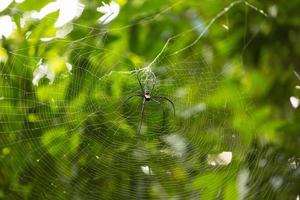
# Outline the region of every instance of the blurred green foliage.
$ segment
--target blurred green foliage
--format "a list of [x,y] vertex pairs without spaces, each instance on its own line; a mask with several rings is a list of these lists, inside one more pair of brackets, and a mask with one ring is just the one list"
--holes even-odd
[[[295,199],[300,193],[300,140],[299,109],[293,109],[289,101],[290,96],[300,97],[300,91],[294,88],[299,82],[293,71],[299,72],[300,36],[299,0],[292,0],[288,2],[282,0],[254,1],[250,2],[256,9],[241,3],[233,7],[220,17],[215,18],[232,1],[206,0],[175,1],[169,0],[120,0],[121,10],[119,16],[106,26],[97,23],[100,15],[95,9],[101,5],[100,1],[81,1],[85,6],[82,16],[73,21],[74,30],[64,38],[42,43],[41,38],[54,36],[57,31],[54,24],[59,12],[55,12],[40,20],[29,20],[22,28],[21,21],[25,14],[33,10],[39,10],[51,1],[47,0],[34,1],[28,0],[20,4],[14,3],[0,14],[12,16],[17,26],[12,36],[0,39],[0,199],[225,199]],[[124,104],[124,99],[140,89],[134,71],[147,66],[163,48],[167,40],[176,35],[151,69],[155,73],[158,82],[155,93],[170,98],[175,104],[177,114],[174,118],[168,104],[162,104],[163,111],[154,103],[148,104],[141,134],[136,134],[140,121],[141,99],[134,99]],[[47,63],[56,76],[52,85],[46,77],[40,80],[38,86],[33,85],[34,72],[40,59]],[[207,157],[225,151],[232,152],[232,160],[229,165],[210,165]],[[217,19],[198,42],[197,38],[213,18]],[[68,71],[66,63],[72,63],[72,71]],[[267,13],[268,17],[260,14],[260,8]],[[185,48],[196,41],[195,45]]]

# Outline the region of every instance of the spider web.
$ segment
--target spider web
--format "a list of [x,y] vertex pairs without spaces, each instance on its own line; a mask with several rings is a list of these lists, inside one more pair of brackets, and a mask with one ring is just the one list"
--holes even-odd
[[[1,168],[14,176],[1,175],[9,185],[10,196],[24,195],[31,199],[194,199],[213,199],[226,195],[233,198],[242,197],[246,194],[242,187],[245,174],[242,170],[251,141],[255,136],[251,115],[242,90],[232,85],[233,93],[225,90],[232,83],[225,76],[244,68],[248,49],[266,21],[266,13],[246,1],[237,1],[227,4],[214,1],[206,2],[213,11],[200,9],[205,3],[187,3],[181,8],[183,1],[159,3],[153,10],[145,10],[146,14],[138,12],[139,5],[121,8],[121,15],[107,27],[99,27],[80,19],[73,23],[74,31],[64,39],[57,39],[46,43],[30,41],[25,45],[8,49],[9,61],[1,66],[1,116],[1,147],[10,154],[1,161]],[[153,81],[148,74],[155,73],[157,84],[151,94],[167,97],[174,102],[177,114],[173,117],[172,108],[168,102],[162,101],[160,105],[152,101],[145,106],[145,112],[141,133],[137,134],[141,118],[141,98],[125,99],[140,90],[137,78],[137,71],[141,74],[142,85],[151,88]],[[53,84],[45,78],[40,80],[37,87],[32,84],[34,70],[41,59],[55,66],[63,66],[56,60],[63,57],[63,61],[72,63],[72,71],[56,69]],[[217,155],[222,152],[232,152],[233,157],[229,166]],[[122,20],[122,12],[125,8],[134,12],[129,19]],[[46,17],[41,23],[54,24],[56,17]],[[43,28],[38,24],[34,24],[31,32]],[[22,16],[22,9],[13,9],[18,15]],[[49,55],[54,48],[60,55]],[[239,24],[234,24],[236,18],[241,18]],[[153,41],[152,33],[158,36]],[[242,127],[247,127],[247,132],[243,131]],[[243,36],[237,39],[238,34]]]

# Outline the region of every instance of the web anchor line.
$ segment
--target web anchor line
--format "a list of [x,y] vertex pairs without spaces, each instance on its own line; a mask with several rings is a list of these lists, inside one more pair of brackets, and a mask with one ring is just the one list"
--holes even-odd
[[[234,7],[240,4],[243,4],[248,7],[252,9],[262,15],[266,17],[268,17],[267,13],[261,9],[259,9],[250,3],[246,1],[240,0],[238,0],[231,3],[221,11],[212,19],[210,21],[208,24],[196,39],[191,43],[181,49],[178,50],[170,54],[169,56],[172,56],[184,51],[198,43],[199,41],[204,35],[219,18],[223,16],[227,13]],[[188,32],[190,32],[200,27],[198,25],[186,31],[173,36],[168,38],[166,42],[163,47],[153,60],[146,66],[139,69],[137,69],[129,71],[112,71],[99,78],[99,80],[103,80],[102,79],[110,76],[115,73],[120,74],[128,74],[130,75],[135,74],[141,71],[145,73],[153,73],[152,68],[152,67],[162,55],[166,50],[168,47],[170,42],[175,39]]]

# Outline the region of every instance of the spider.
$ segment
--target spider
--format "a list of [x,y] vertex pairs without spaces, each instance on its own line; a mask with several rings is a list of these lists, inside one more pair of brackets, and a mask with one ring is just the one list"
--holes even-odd
[[160,96],[156,95],[152,96],[151,92],[155,89],[156,83],[156,77],[154,73],[152,72],[151,71],[152,81],[153,82],[151,90],[150,90],[145,86],[144,88],[142,85],[141,80],[139,75],[141,71],[140,71],[136,73],[138,82],[140,87],[140,92],[135,94],[128,97],[124,102],[125,103],[134,97],[140,97],[143,99],[142,103],[141,114],[141,118],[138,130],[138,134],[140,133],[142,124],[143,123],[145,107],[146,104],[151,102],[152,101],[156,102],[157,103],[161,106],[161,104],[160,100],[168,101],[172,106],[173,111],[175,117],[175,108],[174,104],[169,98],[162,96]]

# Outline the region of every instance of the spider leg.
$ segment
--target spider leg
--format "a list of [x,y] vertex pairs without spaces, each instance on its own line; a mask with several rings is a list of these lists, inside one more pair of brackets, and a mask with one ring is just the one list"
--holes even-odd
[[144,110],[146,102],[145,97],[143,100],[141,114],[141,118],[138,131],[138,134],[140,134],[141,128],[143,122],[144,114]]
[[161,111],[162,109],[163,117],[165,117],[165,111],[161,103],[161,102],[158,101],[152,98],[153,101],[159,104]]
[[131,96],[130,96],[125,99],[125,101],[123,101],[123,104],[127,103],[131,98],[136,97],[144,97],[140,94],[135,94]]
[[140,87],[141,91],[144,92],[144,88],[141,83],[140,76],[139,78],[140,71],[139,71],[136,73],[137,77]]
[[174,104],[169,98],[161,96],[152,96],[152,100],[153,99],[157,98],[155,99],[159,98],[157,99],[162,99],[167,101],[171,104],[173,109],[174,115],[175,117],[175,108]]

